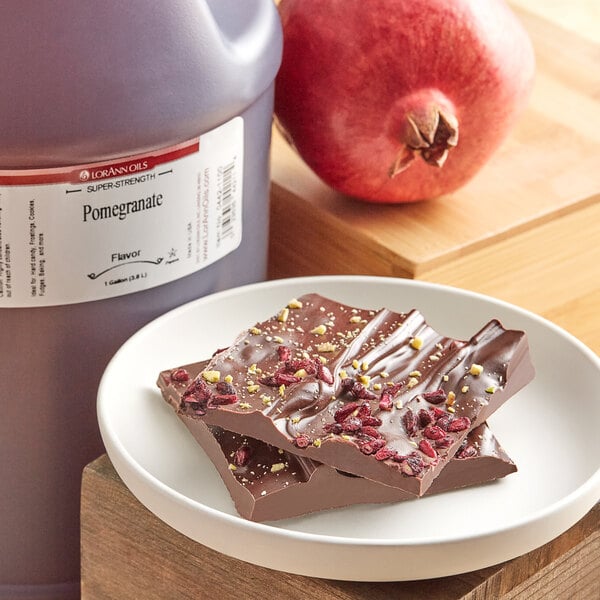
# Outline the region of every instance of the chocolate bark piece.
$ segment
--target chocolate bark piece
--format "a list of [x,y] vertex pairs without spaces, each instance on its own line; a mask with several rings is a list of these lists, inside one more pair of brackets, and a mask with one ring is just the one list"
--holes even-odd
[[483,423],[500,406],[534,377],[525,332],[505,329],[499,321],[493,319],[469,340],[457,340],[442,335],[429,326],[420,312],[396,313],[386,309],[375,311],[352,307],[315,294],[308,294],[282,308],[278,314],[241,332],[231,347],[214,354],[205,371],[186,387],[179,410],[184,418],[195,419],[256,438],[284,450],[405,491],[416,496],[422,495],[461,445],[469,430]]
[[[294,517],[317,511],[365,503],[385,503],[413,499],[413,495],[405,491],[342,472],[321,463],[282,450],[250,437],[209,425],[198,419],[181,418],[183,422],[214,464],[227,488],[240,516],[253,521],[269,521]],[[448,463],[427,491],[427,495],[492,481],[516,471],[516,466],[499,444],[487,424],[482,424],[471,431],[459,451]],[[157,382],[165,400],[178,412],[185,386],[186,373],[192,379],[206,366],[206,361],[161,373]]]

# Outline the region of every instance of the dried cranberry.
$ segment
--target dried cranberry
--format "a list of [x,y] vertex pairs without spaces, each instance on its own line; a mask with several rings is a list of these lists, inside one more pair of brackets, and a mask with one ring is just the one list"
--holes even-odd
[[268,375],[261,377],[257,380],[262,384],[271,387],[278,387],[279,384],[277,384],[276,380],[274,375]]
[[369,404],[367,403],[362,403],[359,407],[357,411],[356,415],[362,422],[371,416],[371,408]]
[[456,456],[460,459],[469,458],[477,456],[478,452],[476,448],[472,445],[468,444],[458,452],[457,452]]
[[393,457],[396,453],[393,450],[386,446],[384,446],[376,451],[375,455],[375,459],[379,461],[383,461]]
[[351,378],[347,377],[342,380],[341,385],[341,391],[344,393],[348,393],[352,391],[355,381]]
[[340,434],[344,431],[343,430],[341,423],[335,422],[331,423],[327,423],[324,427],[324,429],[327,433]]
[[189,381],[190,377],[188,371],[182,368],[179,368],[172,371],[170,375],[171,375],[171,380],[178,383],[183,383]]
[[194,402],[205,403],[208,401],[212,394],[211,390],[203,379],[197,378],[191,383],[182,395],[182,400],[189,402]]
[[460,417],[451,421],[448,427],[448,432],[459,432],[470,428],[471,424],[471,420],[467,417]]
[[317,372],[317,368],[315,364],[312,360],[306,359],[291,359],[286,361],[284,366],[286,371],[292,374],[302,369],[308,374],[311,375],[315,374]]
[[446,394],[443,389],[439,389],[434,391],[424,393],[423,398],[427,401],[432,404],[439,404],[446,401]]
[[422,439],[419,443],[419,449],[426,455],[432,458],[436,458],[437,454],[435,450],[429,441],[425,439]]
[[236,390],[232,384],[224,381],[221,381],[216,384],[216,390],[219,394],[230,395],[236,395]]
[[292,354],[292,352],[290,348],[286,346],[282,345],[280,345],[277,349],[279,361],[284,362],[285,362],[291,358]]
[[363,419],[362,420],[363,425],[366,426],[378,427],[382,425],[382,421],[380,418],[372,416],[368,416]]
[[349,433],[354,433],[360,431],[362,427],[362,421],[357,417],[351,416],[347,418],[342,422],[342,428],[344,432]]
[[453,442],[453,439],[449,436],[446,435],[443,439],[436,440],[435,445],[437,448],[447,448],[451,446]]
[[203,416],[206,414],[206,410],[202,404],[195,402],[193,402],[189,404],[189,406],[195,414],[198,414],[199,416]]
[[328,367],[324,365],[319,363],[317,367],[317,377],[321,380],[330,385],[334,383],[334,378],[331,372]]
[[442,409],[436,406],[430,407],[430,411],[435,421],[439,418],[447,416],[447,413]]
[[228,405],[236,403],[238,400],[237,395],[233,394],[215,394],[209,399],[206,404],[207,408],[214,408],[221,405]]
[[366,400],[372,400],[376,399],[376,395],[372,392],[367,389],[361,382],[355,381],[352,387],[352,393],[356,398]]
[[418,418],[419,428],[423,428],[432,423],[433,421],[433,415],[429,411],[424,409],[420,409],[418,413]]
[[339,423],[343,421],[358,409],[360,405],[356,402],[351,402],[344,405],[340,408],[334,413],[334,420]]
[[429,425],[424,429],[423,434],[425,437],[431,440],[437,440],[442,439],[446,436],[446,432],[443,429],[436,425]]
[[396,383],[388,387],[384,392],[385,393],[386,392],[390,394],[392,398],[399,392],[402,387],[403,383]]
[[367,426],[363,424],[361,431],[362,434],[369,436],[373,438],[380,438],[381,436],[380,432],[372,426]]
[[415,435],[417,428],[417,420],[415,414],[409,407],[404,414],[402,418],[403,423],[406,433],[410,436]]
[[401,470],[405,475],[412,476],[418,476],[422,472],[424,468],[424,464],[421,458],[415,454],[409,454],[401,464]]
[[243,467],[248,463],[250,458],[252,454],[252,448],[247,444],[243,444],[235,451],[233,459],[234,464],[239,467]]
[[377,452],[385,446],[385,440],[381,439],[374,439],[360,442],[359,445],[360,450],[365,454],[369,455],[373,454]]
[[379,403],[379,409],[383,411],[391,411],[393,407],[393,400],[392,396],[388,392],[384,391],[381,396]]
[[451,423],[452,419],[453,418],[449,415],[447,414],[443,416],[436,420],[436,425],[440,428],[446,431],[448,431],[449,424]]
[[302,449],[307,447],[311,444],[311,440],[308,436],[304,434],[299,434],[294,440],[294,442],[295,446]]
[[287,373],[281,372],[277,372],[274,376],[275,381],[277,386],[282,385],[289,385],[300,382],[302,378]]

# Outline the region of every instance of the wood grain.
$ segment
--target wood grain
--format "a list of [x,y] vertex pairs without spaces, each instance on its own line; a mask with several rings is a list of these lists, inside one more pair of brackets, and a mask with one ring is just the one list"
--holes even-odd
[[140,504],[122,483],[107,457],[103,455],[84,470],[82,489],[82,600],[214,600],[264,600],[265,594],[276,600],[390,600],[512,600],[517,597],[562,600],[596,600],[600,595],[600,507],[596,507],[583,519],[554,541],[517,559],[489,568],[456,576],[416,582],[374,583],[333,581],[293,575],[256,566],[225,556],[191,540],[167,526]]

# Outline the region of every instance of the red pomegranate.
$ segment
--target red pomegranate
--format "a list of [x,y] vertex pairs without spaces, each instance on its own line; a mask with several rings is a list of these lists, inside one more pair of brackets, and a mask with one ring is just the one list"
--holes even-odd
[[279,6],[284,32],[283,62],[276,81],[275,115],[284,134],[311,169],[328,185],[343,193],[369,201],[397,203],[432,198],[458,189],[476,174],[502,143],[527,103],[535,70],[534,54],[528,34],[503,0],[281,0]]

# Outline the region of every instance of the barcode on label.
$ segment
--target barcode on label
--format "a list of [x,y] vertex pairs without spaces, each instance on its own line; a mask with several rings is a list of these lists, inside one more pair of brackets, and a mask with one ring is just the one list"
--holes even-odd
[[218,240],[218,244],[222,240],[234,236],[234,229],[236,218],[236,209],[235,196],[237,189],[236,164],[235,160],[232,161],[223,166],[219,167],[218,171],[219,175],[218,192],[219,213]]

